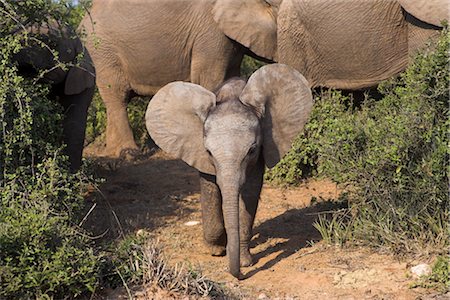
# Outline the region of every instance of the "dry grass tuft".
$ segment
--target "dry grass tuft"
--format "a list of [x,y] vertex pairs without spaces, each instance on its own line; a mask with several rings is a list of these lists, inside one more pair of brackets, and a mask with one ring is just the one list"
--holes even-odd
[[215,299],[235,299],[239,298],[227,291],[219,284],[208,279],[199,271],[188,268],[184,265],[180,264],[173,266],[169,266],[157,241],[150,239],[141,245],[135,244],[131,245],[129,261],[131,269],[137,274],[141,274],[142,278],[142,284],[146,287],[159,288],[172,294],[193,296],[194,298],[201,297],[205,297]]

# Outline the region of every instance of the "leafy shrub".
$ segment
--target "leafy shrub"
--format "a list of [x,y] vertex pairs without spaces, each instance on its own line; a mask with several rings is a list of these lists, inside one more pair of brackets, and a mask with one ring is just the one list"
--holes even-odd
[[276,169],[267,175],[270,180],[286,183],[296,183],[302,178],[304,170],[328,177],[347,186],[350,207],[348,212],[336,214],[329,220],[323,219],[316,225],[330,242],[342,244],[348,241],[386,247],[397,253],[412,253],[443,252],[448,238],[447,223],[449,218],[448,181],[448,167],[449,151],[447,137],[450,123],[448,112],[449,78],[448,65],[449,33],[445,29],[436,45],[418,54],[415,60],[402,75],[380,85],[379,90],[384,96],[380,101],[366,99],[357,110],[348,98],[337,92],[329,92],[317,97],[312,117],[303,134],[294,142],[294,148]]
[[[265,174],[265,179],[277,185],[293,185],[297,184],[309,176],[316,175],[318,170],[321,166],[317,163],[319,155],[326,155],[321,151],[323,144],[323,134],[330,131],[339,120],[349,120],[354,117],[353,113],[348,108],[353,106],[351,99],[337,91],[329,90],[325,91],[321,91],[320,94],[314,96],[314,107],[309,120],[301,134],[293,142],[292,148],[276,166]],[[351,124],[347,124],[347,128],[343,127],[338,129],[346,132],[344,136],[348,134],[348,128]],[[327,160],[324,156],[322,160]],[[343,136],[337,134],[335,136]]]
[[87,234],[74,223],[80,220],[79,212],[83,205],[82,192],[86,183],[81,176],[73,175],[68,175],[65,168],[60,166],[59,155],[56,151],[54,156],[45,159],[30,170],[33,174],[27,174],[23,172],[8,175],[0,188],[1,197],[0,226],[0,298],[22,298],[52,296],[57,297],[80,294],[86,291],[93,291],[96,281],[99,258],[95,253]]
[[87,235],[80,227],[81,213],[84,203],[83,195],[87,184],[87,178],[81,173],[69,174],[67,158],[62,155],[62,109],[56,101],[47,99],[48,87],[36,83],[36,78],[24,78],[18,74],[13,58],[30,37],[24,33],[17,32],[17,28],[32,22],[40,23],[55,18],[62,21],[69,13],[65,4],[48,1],[38,0],[36,1],[4,1],[0,6],[0,47],[1,51],[0,70],[0,196],[0,298],[5,299],[38,298],[62,298],[73,297],[94,289],[97,282],[98,266],[100,258],[95,252]]
[[450,258],[447,256],[438,256],[432,268],[432,274],[427,278],[429,283],[430,281],[432,286],[436,286],[443,291],[449,292],[450,288]]
[[438,292],[445,293],[450,291],[450,259],[447,254],[446,256],[437,256],[433,265],[431,274],[427,276],[421,276],[416,280],[410,284],[410,288],[420,287],[437,290]]

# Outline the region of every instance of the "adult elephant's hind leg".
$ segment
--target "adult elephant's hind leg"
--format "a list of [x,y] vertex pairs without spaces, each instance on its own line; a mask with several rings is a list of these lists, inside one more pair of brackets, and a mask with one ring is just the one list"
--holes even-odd
[[[99,75],[97,80],[99,92],[102,98],[106,108],[107,117],[106,134],[106,147],[104,155],[108,156],[117,157],[124,155],[128,152],[138,151],[138,148],[134,140],[133,134],[129,123],[127,111],[127,106],[130,94],[130,88],[125,84],[121,82],[113,82],[110,77],[106,79]],[[112,76],[112,80],[116,77],[121,78],[118,76]]]
[[225,255],[226,239],[226,234],[224,224],[222,209],[222,202],[220,190],[215,180],[215,176],[202,173],[200,173],[201,202],[203,230],[204,239],[209,248],[211,255],[216,256],[221,256]]

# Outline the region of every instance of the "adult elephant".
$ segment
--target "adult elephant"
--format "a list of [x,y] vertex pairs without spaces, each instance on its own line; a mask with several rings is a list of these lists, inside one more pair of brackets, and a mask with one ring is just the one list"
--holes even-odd
[[[321,86],[344,89],[356,90],[375,86],[380,82],[393,76],[404,70],[416,51],[424,47],[429,40],[437,37],[442,28],[442,20],[449,20],[450,0],[342,0],[338,1],[328,0],[268,0],[263,2],[273,6],[272,14],[277,21],[277,49],[265,53],[266,57],[271,57],[274,61],[292,66],[302,73],[313,87]],[[246,13],[250,5],[237,5],[235,0],[223,1],[226,13],[222,14],[220,18],[214,17],[221,29],[231,38],[243,43],[239,31],[245,24],[254,28],[264,28],[270,31],[267,20],[263,18],[248,18]]]
[[159,88],[172,81],[187,81],[198,84],[210,90],[214,88],[229,77],[238,76],[242,58],[245,53],[271,60],[275,57],[276,43],[276,18],[279,1],[242,0],[199,0],[195,1],[175,0],[150,0],[146,1],[116,0],[94,0],[91,10],[82,21],[81,26],[87,35],[86,45],[93,59],[97,72],[97,85],[107,111],[106,146],[104,155],[117,157],[127,149],[137,149],[129,123],[126,109],[129,99],[134,95],[150,96],[155,94]]
[[64,108],[63,131],[63,138],[66,145],[65,151],[69,158],[71,171],[78,170],[81,164],[84,142],[88,108],[91,102],[95,88],[95,70],[89,54],[73,30],[67,26],[61,26],[54,22],[50,24],[31,26],[27,29],[34,39],[29,39],[28,46],[15,55],[14,60],[18,63],[19,74],[30,77],[35,77],[43,72],[39,81],[51,84],[51,94],[61,103]]
[[278,18],[278,62],[293,66],[304,75],[313,87],[320,86],[344,89],[359,89],[371,87],[405,69],[413,53],[425,45],[429,39],[438,36],[442,19],[448,19],[449,0],[346,0],[342,1],[322,0],[284,0],[280,6]]

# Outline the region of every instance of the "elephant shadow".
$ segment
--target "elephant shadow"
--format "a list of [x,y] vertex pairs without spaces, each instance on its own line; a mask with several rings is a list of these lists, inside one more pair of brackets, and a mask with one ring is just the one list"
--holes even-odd
[[301,249],[306,247],[311,242],[319,241],[322,239],[320,234],[314,226],[314,222],[318,219],[319,215],[324,213],[338,210],[346,207],[347,203],[339,202],[326,201],[316,203],[309,207],[301,208],[291,209],[276,217],[265,221],[258,225],[254,229],[254,237],[251,243],[251,248],[255,249],[264,244],[268,244],[268,247],[256,253],[252,250],[255,266],[259,261],[272,256],[276,254],[276,256],[268,260],[262,265],[257,267],[246,274],[245,277],[249,278],[260,271],[272,268],[275,265],[282,260],[294,254]]

